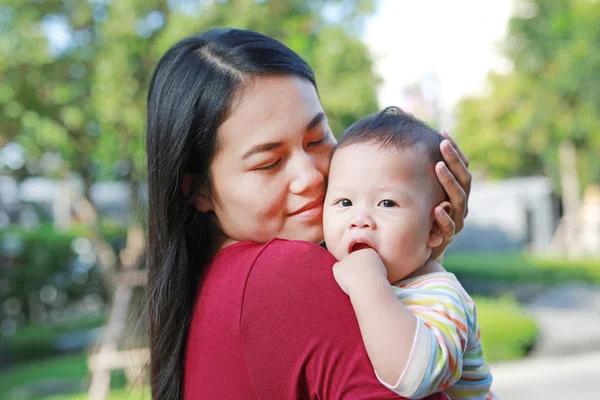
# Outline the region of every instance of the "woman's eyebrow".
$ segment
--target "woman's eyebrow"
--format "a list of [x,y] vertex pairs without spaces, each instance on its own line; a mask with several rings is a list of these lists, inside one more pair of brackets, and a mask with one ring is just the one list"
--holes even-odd
[[270,143],[267,143],[255,145],[242,156],[242,160],[244,160],[255,154],[279,148],[283,146],[283,142],[274,142]]
[[[273,142],[271,143],[267,143],[255,145],[242,156],[242,160],[244,160],[255,154],[266,151],[274,150],[283,146],[283,142]],[[311,130],[323,121],[326,117],[325,112],[319,112],[308,124],[306,128],[307,132]]]
[[322,122],[325,118],[326,116],[324,112],[319,112],[309,123],[306,128],[306,130],[307,132],[311,130],[316,126]]

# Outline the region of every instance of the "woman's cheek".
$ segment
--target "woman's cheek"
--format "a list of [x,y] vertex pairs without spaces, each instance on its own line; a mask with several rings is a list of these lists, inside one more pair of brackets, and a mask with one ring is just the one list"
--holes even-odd
[[320,169],[325,177],[328,177],[331,161],[333,154],[334,148],[331,148],[324,156],[321,160],[321,164]]
[[268,179],[255,187],[260,188],[253,198],[258,200],[258,204],[256,204],[256,208],[261,210],[261,214],[265,217],[271,217],[285,213],[286,209],[285,199],[286,200],[287,189],[284,183],[279,177],[271,177],[270,183]]

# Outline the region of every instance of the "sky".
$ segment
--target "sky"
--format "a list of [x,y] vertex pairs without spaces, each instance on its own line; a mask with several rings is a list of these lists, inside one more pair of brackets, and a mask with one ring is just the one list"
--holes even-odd
[[506,33],[509,18],[513,10],[514,0],[379,0],[377,13],[368,19],[363,38],[375,58],[375,69],[383,82],[378,94],[380,106],[389,105],[403,106],[402,93],[403,88],[422,80],[429,82],[430,90],[437,92],[443,114],[451,114],[455,104],[463,96],[484,93],[486,75],[491,70],[507,72],[511,65],[502,57],[499,46]]

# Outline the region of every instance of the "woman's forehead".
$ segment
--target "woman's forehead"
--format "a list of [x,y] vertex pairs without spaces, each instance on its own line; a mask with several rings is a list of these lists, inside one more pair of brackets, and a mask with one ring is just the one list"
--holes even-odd
[[235,149],[236,153],[246,147],[274,141],[287,140],[296,135],[303,135],[306,131],[307,126],[323,111],[315,89],[311,83],[301,78],[286,76],[258,77],[242,91],[232,106],[231,112],[218,129],[220,151]]

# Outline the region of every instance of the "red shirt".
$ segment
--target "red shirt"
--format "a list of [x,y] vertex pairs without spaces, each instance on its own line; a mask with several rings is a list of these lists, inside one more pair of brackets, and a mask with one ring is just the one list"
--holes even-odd
[[[266,400],[289,399],[401,399],[377,380],[363,344],[354,312],[348,298],[336,284],[331,269],[336,261],[332,255],[316,244],[275,239],[264,245],[247,242],[236,243],[220,251],[208,267],[198,293],[187,344],[184,381],[184,399],[259,399]],[[446,399],[445,395],[437,394],[427,399]]]

